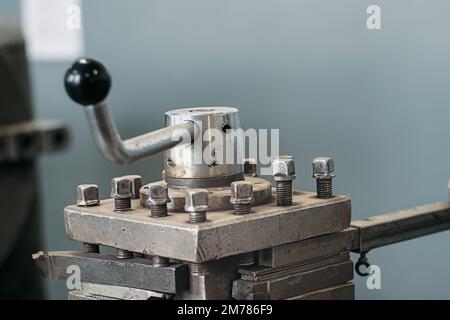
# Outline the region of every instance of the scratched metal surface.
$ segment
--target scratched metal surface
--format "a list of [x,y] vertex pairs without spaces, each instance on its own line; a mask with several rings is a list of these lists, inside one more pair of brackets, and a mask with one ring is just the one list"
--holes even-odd
[[312,192],[294,192],[294,205],[290,207],[278,207],[274,202],[264,205],[254,207],[252,214],[240,216],[233,215],[231,211],[217,211],[208,213],[208,222],[200,224],[189,224],[187,213],[174,213],[164,218],[150,218],[148,209],[140,207],[139,200],[132,200],[133,210],[127,213],[115,213],[112,200],[102,200],[100,206],[88,207],[69,206],[65,210],[65,226],[70,239],[92,243],[96,243],[142,253],[163,256],[193,262],[202,262],[300,240],[319,235],[343,230],[348,227],[351,219],[350,200],[345,196],[339,196],[329,199],[317,199]]

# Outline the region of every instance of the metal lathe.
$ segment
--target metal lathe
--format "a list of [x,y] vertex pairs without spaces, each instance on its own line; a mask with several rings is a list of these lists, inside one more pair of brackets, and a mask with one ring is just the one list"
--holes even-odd
[[31,85],[24,38],[18,25],[10,21],[0,18],[0,188],[2,196],[0,200],[0,238],[0,299],[41,299],[45,296],[41,279],[29,254],[41,248],[40,212],[39,208],[40,180],[38,173],[37,159],[43,155],[62,151],[69,146],[70,136],[69,131],[65,123],[57,120],[43,119],[38,119],[34,116],[32,99],[30,92]]
[[[83,243],[83,250],[78,252],[60,251],[36,253],[33,258],[44,275],[51,278],[68,279],[70,265],[80,269],[81,286],[69,292],[69,299],[232,299],[254,300],[275,299],[354,299],[354,269],[361,275],[367,275],[369,264],[367,254],[372,249],[444,230],[450,227],[450,205],[444,202],[377,216],[358,221],[351,221],[351,200],[346,195],[333,195],[332,182],[336,174],[332,157],[318,157],[313,160],[311,174],[316,181],[317,191],[292,190],[296,174],[295,161],[291,156],[279,156],[272,160],[273,182],[258,176],[258,166],[255,160],[245,159],[242,163],[230,164],[216,162],[212,154],[210,160],[195,161],[195,143],[206,144],[205,132],[214,128],[222,132],[224,141],[230,142],[227,131],[241,128],[238,109],[229,107],[195,107],[170,111],[165,114],[165,128],[126,140],[122,139],[110,115],[105,101],[111,87],[111,78],[102,63],[89,59],[78,59],[64,76],[67,94],[84,108],[96,144],[105,157],[117,163],[126,164],[164,151],[163,180],[144,183],[138,174],[111,178],[111,199],[99,199],[98,186],[89,181],[78,186],[78,201],[64,209],[65,228],[68,238]],[[102,246],[116,248],[115,256],[101,253]],[[355,268],[349,252],[361,253]]]

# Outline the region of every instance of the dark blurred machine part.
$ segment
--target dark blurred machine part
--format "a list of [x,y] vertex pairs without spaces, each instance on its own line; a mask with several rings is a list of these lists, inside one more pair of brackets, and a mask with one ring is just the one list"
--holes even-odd
[[55,121],[41,121],[33,120],[29,75],[24,41],[19,27],[11,22],[0,20],[0,194],[0,249],[0,298],[8,299],[29,298],[44,298],[43,286],[34,266],[29,260],[29,255],[42,245],[39,206],[39,188],[35,158],[40,154],[65,148],[68,143],[68,131],[62,123]]
[[[98,186],[90,182],[77,186],[78,202],[65,208],[64,215],[67,237],[84,244],[81,252],[62,251],[38,252],[32,256],[44,276],[57,279],[69,279],[71,265],[80,269],[78,286],[69,292],[69,299],[80,300],[131,299],[236,299],[249,300],[272,299],[306,300],[313,299],[354,299],[353,268],[350,251],[361,253],[354,270],[362,276],[368,275],[369,265],[367,253],[373,249],[448,229],[450,225],[450,203],[437,203],[351,222],[351,202],[348,196],[333,194],[332,181],[336,174],[333,158],[317,157],[312,162],[312,175],[316,182],[316,193],[293,189],[292,181],[297,176],[293,156],[280,156],[271,162],[274,183],[258,176],[256,161],[251,159],[230,163],[215,161],[216,150],[237,147],[229,129],[240,129],[239,110],[231,107],[194,107],[170,111],[165,114],[166,128],[123,141],[105,103],[112,82],[107,71],[101,63],[90,59],[79,59],[66,73],[66,91],[73,100],[83,106],[97,146],[106,158],[118,163],[127,164],[160,152],[165,152],[163,179],[143,185],[139,175],[112,177],[110,199],[100,199]],[[196,152],[203,152],[212,141],[211,132],[221,137],[219,144],[198,162],[194,161]],[[101,246],[117,248],[116,256],[102,253]]]

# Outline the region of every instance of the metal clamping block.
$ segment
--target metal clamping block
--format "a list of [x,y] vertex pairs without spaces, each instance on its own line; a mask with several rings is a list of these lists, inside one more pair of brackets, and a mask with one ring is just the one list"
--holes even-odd
[[332,257],[328,257],[309,262],[305,264],[295,265],[288,268],[270,268],[257,266],[240,269],[241,279],[234,281],[232,297],[240,300],[257,299],[265,299],[276,300],[285,299],[313,291],[330,287],[348,282],[353,279],[353,264],[349,257],[349,253],[342,253]]
[[82,282],[80,290],[74,290],[69,292],[69,300],[132,300],[152,300],[159,299],[157,300],[170,299],[173,295],[153,291],[119,286],[108,285],[85,282]]
[[73,290],[68,292],[68,300],[114,300],[118,300],[120,299],[98,295],[87,293],[81,290]]
[[333,255],[334,254],[351,250],[354,237],[354,233],[349,232],[347,228],[346,230],[307,239],[287,244],[266,249],[259,251],[259,259],[258,264],[261,266],[265,266],[273,268],[280,267],[303,262],[315,258]]
[[243,264],[255,262],[256,254],[250,253],[220,259],[199,264],[190,264],[190,289],[175,297],[176,299],[193,300],[218,300],[231,299],[233,281],[239,279],[240,276],[238,272],[239,267]]
[[208,220],[200,224],[189,223],[187,213],[171,213],[165,218],[150,218],[150,211],[139,204],[139,200],[132,200],[132,210],[125,213],[114,212],[113,200],[102,200],[100,205],[92,207],[67,206],[64,213],[66,231],[69,238],[73,240],[110,246],[134,252],[160,256],[184,261],[197,263],[264,249],[342,230],[349,226],[351,218],[351,200],[345,196],[335,196],[329,199],[318,199],[313,192],[294,192],[292,206],[280,207],[273,201],[267,204],[253,207],[250,215],[234,215],[231,210],[208,212]]
[[45,277],[57,279],[66,279],[72,274],[67,272],[69,266],[78,266],[80,269],[81,282],[85,282],[140,289],[173,294],[180,292],[188,288],[188,267],[184,264],[173,264],[166,267],[157,267],[153,266],[151,260],[143,258],[119,259],[114,256],[92,253],[87,253],[64,251],[58,251],[46,253],[42,251],[33,255],[35,262]]
[[354,284],[350,282],[340,285],[335,286],[310,292],[297,296],[292,297],[285,300],[355,300],[355,288]]

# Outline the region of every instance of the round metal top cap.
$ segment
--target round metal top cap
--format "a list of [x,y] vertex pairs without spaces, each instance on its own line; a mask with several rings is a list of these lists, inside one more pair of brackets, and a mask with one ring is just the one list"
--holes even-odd
[[227,114],[240,112],[237,108],[224,106],[201,106],[199,107],[194,107],[178,109],[172,110],[165,113],[166,116],[186,116],[190,117],[195,116],[201,116],[221,114]]

